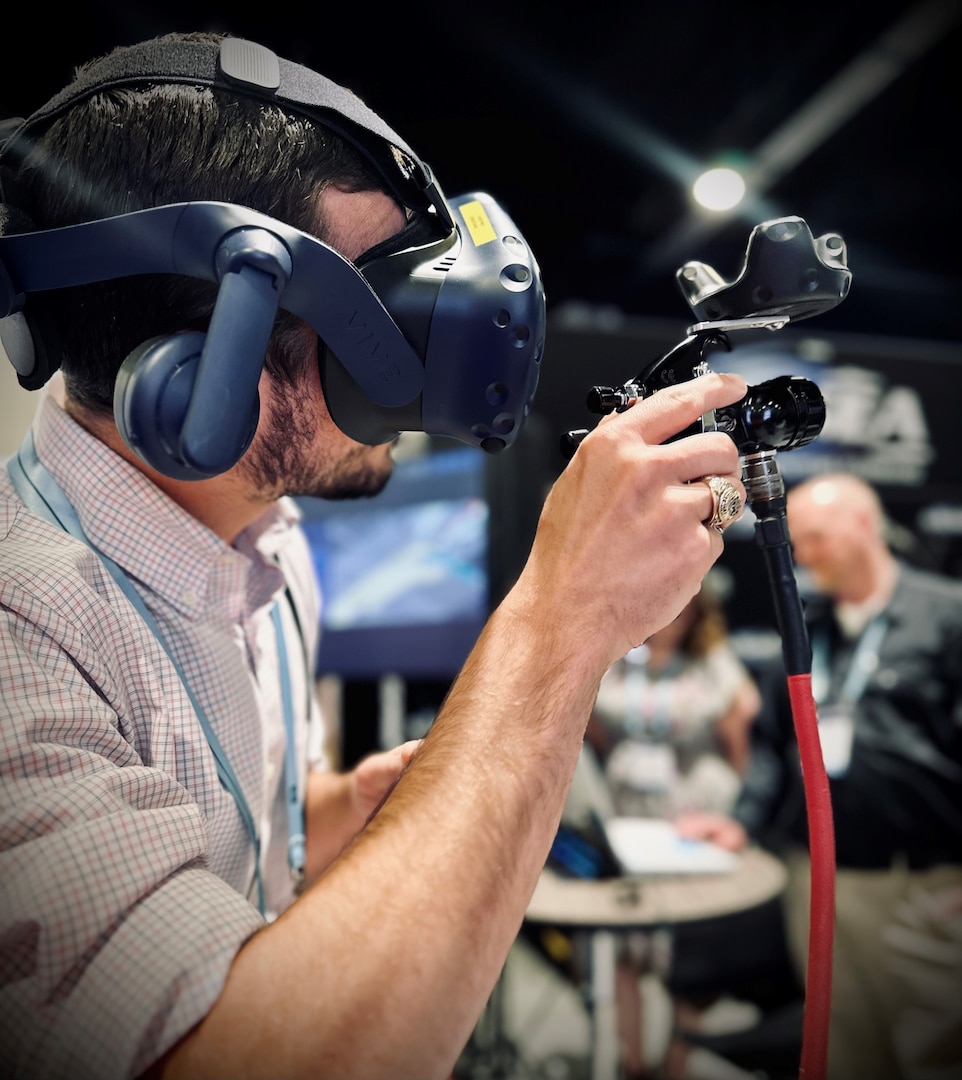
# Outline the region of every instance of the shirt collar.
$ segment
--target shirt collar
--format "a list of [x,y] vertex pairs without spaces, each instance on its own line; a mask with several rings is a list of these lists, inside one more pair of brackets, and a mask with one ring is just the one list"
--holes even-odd
[[270,602],[283,587],[283,575],[276,564],[300,515],[293,501],[284,498],[270,507],[229,545],[187,512],[149,480],[147,476],[68,416],[52,392],[47,392],[34,419],[34,435],[38,455],[73,506],[89,541],[123,568],[134,579],[162,597],[186,617],[199,618],[212,607],[234,621]]

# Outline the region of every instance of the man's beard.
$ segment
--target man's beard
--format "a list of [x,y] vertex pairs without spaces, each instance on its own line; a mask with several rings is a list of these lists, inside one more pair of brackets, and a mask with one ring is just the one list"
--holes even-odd
[[[267,503],[284,495],[313,497],[338,500],[367,497],[378,494],[387,484],[392,472],[392,460],[383,450],[357,443],[348,444],[346,437],[334,428],[333,421],[321,418],[309,404],[311,397],[306,386],[275,378],[273,407],[260,427],[257,436],[239,465]],[[317,438],[321,423],[325,421],[331,426],[330,444],[333,456],[326,458],[319,454]]]

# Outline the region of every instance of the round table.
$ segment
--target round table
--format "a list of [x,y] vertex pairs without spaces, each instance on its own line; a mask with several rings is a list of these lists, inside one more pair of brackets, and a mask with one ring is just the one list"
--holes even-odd
[[596,880],[567,878],[547,868],[542,873],[526,912],[526,918],[534,922],[572,927],[610,929],[651,926],[712,918],[751,909],[779,895],[786,883],[786,871],[780,860],[759,848],[750,848],[738,855],[733,870],[721,872],[625,876]]
[[662,927],[739,913],[762,905],[779,895],[786,884],[786,871],[781,861],[759,848],[749,848],[738,856],[732,869],[723,872],[626,876],[597,880],[569,879],[545,867],[526,912],[525,920],[538,924],[584,931],[591,933],[590,965],[592,1041],[592,1080],[615,1080],[619,1071],[615,991],[616,931]]

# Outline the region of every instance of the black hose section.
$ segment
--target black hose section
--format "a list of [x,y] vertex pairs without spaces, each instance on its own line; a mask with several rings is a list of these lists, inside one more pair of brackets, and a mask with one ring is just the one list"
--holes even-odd
[[759,518],[757,508],[753,506],[756,512],[755,537],[763,553],[771,589],[787,676],[809,674],[811,670],[811,647],[796,583],[789,533],[783,506],[769,508],[773,511]]

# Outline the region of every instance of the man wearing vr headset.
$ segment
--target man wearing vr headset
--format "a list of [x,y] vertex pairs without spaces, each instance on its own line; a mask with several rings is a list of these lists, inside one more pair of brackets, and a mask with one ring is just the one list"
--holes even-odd
[[[119,245],[131,276],[105,268],[108,245],[82,245],[69,260],[31,235],[152,208],[208,200],[246,208],[236,212],[258,233],[267,214],[295,257],[285,273],[303,289],[303,265],[338,258],[337,280],[385,244],[391,252],[448,236],[430,217],[448,212],[440,197],[404,202],[413,159],[382,122],[342,90],[327,125],[296,103],[320,76],[281,62],[293,82],[283,105],[265,100],[272,79],[225,62],[225,44],[208,34],[164,39],[175,62],[184,50],[220,58],[223,78],[147,75],[136,46],[121,79],[95,65],[77,76],[90,83],[5,144],[0,265],[31,338],[25,360],[12,333],[3,342],[25,385],[42,386],[59,365],[65,389],[46,389],[28,442],[0,476],[0,1060],[16,1076],[449,1076],[505,963],[557,828],[601,674],[619,656],[677,616],[723,548],[709,476],[728,478],[742,494],[736,445],[721,433],[666,442],[706,412],[737,401],[747,389],[738,377],[712,373],[607,417],[585,440],[548,496],[525,570],[490,619],[423,743],[402,747],[361,764],[355,774],[323,778],[306,736],[314,718],[308,660],[316,622],[310,564],[288,495],[350,498],[376,494],[390,478],[392,442],[350,404],[333,420],[336,379],[325,373],[312,303],[294,291],[284,299],[256,372],[258,407],[235,464],[190,475],[203,449],[161,465],[143,446],[156,434],[117,408],[118,386],[138,382],[142,343],[204,334],[220,294],[207,272],[148,273],[168,239]],[[67,273],[93,246],[103,263],[80,282],[32,285],[30,274]],[[243,264],[253,306],[263,295],[261,271],[286,257],[259,250]],[[489,450],[511,419],[476,422]],[[347,112],[375,131],[360,140]],[[215,412],[230,411],[231,377]],[[163,427],[165,400],[146,410]],[[172,363],[172,385],[193,359]]]

